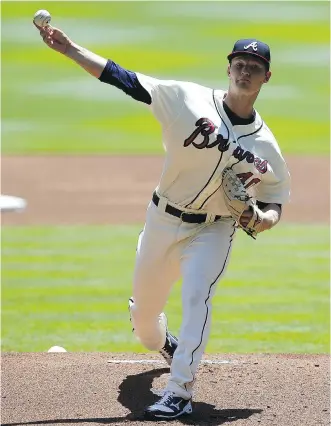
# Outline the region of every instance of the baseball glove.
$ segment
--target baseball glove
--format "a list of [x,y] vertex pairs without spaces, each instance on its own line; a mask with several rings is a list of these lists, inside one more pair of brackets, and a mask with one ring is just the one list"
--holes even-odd
[[[261,226],[262,220],[255,202],[252,199],[247,192],[243,184],[234,171],[229,166],[222,171],[222,187],[224,200],[227,207],[233,218],[237,223],[239,227],[245,231],[248,235],[255,239],[256,239],[257,235],[261,230]],[[249,222],[246,226],[243,226],[240,221],[242,215],[244,211],[249,209],[252,211],[252,216]]]

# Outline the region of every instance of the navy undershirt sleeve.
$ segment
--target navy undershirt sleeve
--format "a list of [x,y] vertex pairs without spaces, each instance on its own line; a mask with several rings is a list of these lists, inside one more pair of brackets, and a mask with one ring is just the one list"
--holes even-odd
[[152,101],[151,97],[147,90],[141,85],[135,73],[131,71],[125,69],[109,59],[99,79],[102,82],[110,84],[122,90],[122,91],[136,100],[150,105]]

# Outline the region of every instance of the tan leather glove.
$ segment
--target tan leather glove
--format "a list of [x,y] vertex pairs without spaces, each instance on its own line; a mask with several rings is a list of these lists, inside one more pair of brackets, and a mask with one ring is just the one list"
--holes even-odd
[[[261,230],[262,219],[259,213],[260,211],[251,197],[250,197],[241,181],[236,174],[231,168],[227,167],[222,171],[222,184],[221,186],[225,203],[231,215],[241,229],[242,229],[250,236],[256,240],[257,235]],[[241,225],[240,219],[244,211],[248,210],[249,208],[252,213],[252,217],[246,226]]]

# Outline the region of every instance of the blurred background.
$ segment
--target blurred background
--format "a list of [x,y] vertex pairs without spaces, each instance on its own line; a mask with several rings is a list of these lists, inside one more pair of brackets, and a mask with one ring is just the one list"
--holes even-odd
[[[329,351],[329,104],[330,98],[329,3],[316,1],[270,2],[137,2],[2,2],[1,7],[2,193],[26,198],[27,208],[21,213],[2,213],[2,351],[45,351],[53,345],[63,346],[69,351],[143,351],[143,347],[133,338],[128,317],[127,300],[130,295],[137,237],[144,223],[145,210],[161,172],[163,155],[159,125],[144,105],[131,99],[119,90],[94,79],[76,65],[45,46],[31,20],[38,9],[46,9],[52,14],[52,24],[66,32],[75,42],[132,70],[160,78],[192,81],[216,88],[227,89],[226,58],[237,39],[254,37],[271,45],[272,79],[262,90],[256,107],[277,138],[292,174],[292,199],[277,227],[254,241],[239,232],[226,276],[219,285],[214,301],[213,326],[207,352],[273,352],[320,353]],[[178,333],[181,316],[181,295],[179,282],[174,288],[166,309],[171,330]]]

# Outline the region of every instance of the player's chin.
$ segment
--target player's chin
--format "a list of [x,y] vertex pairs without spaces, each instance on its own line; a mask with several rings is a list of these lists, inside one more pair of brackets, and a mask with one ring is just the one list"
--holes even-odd
[[236,83],[237,87],[245,90],[251,90],[251,82],[248,80],[237,80]]
[[252,82],[239,82],[237,85],[237,90],[238,90],[243,93],[247,95],[252,95],[257,92],[256,86],[255,88],[251,83]]

